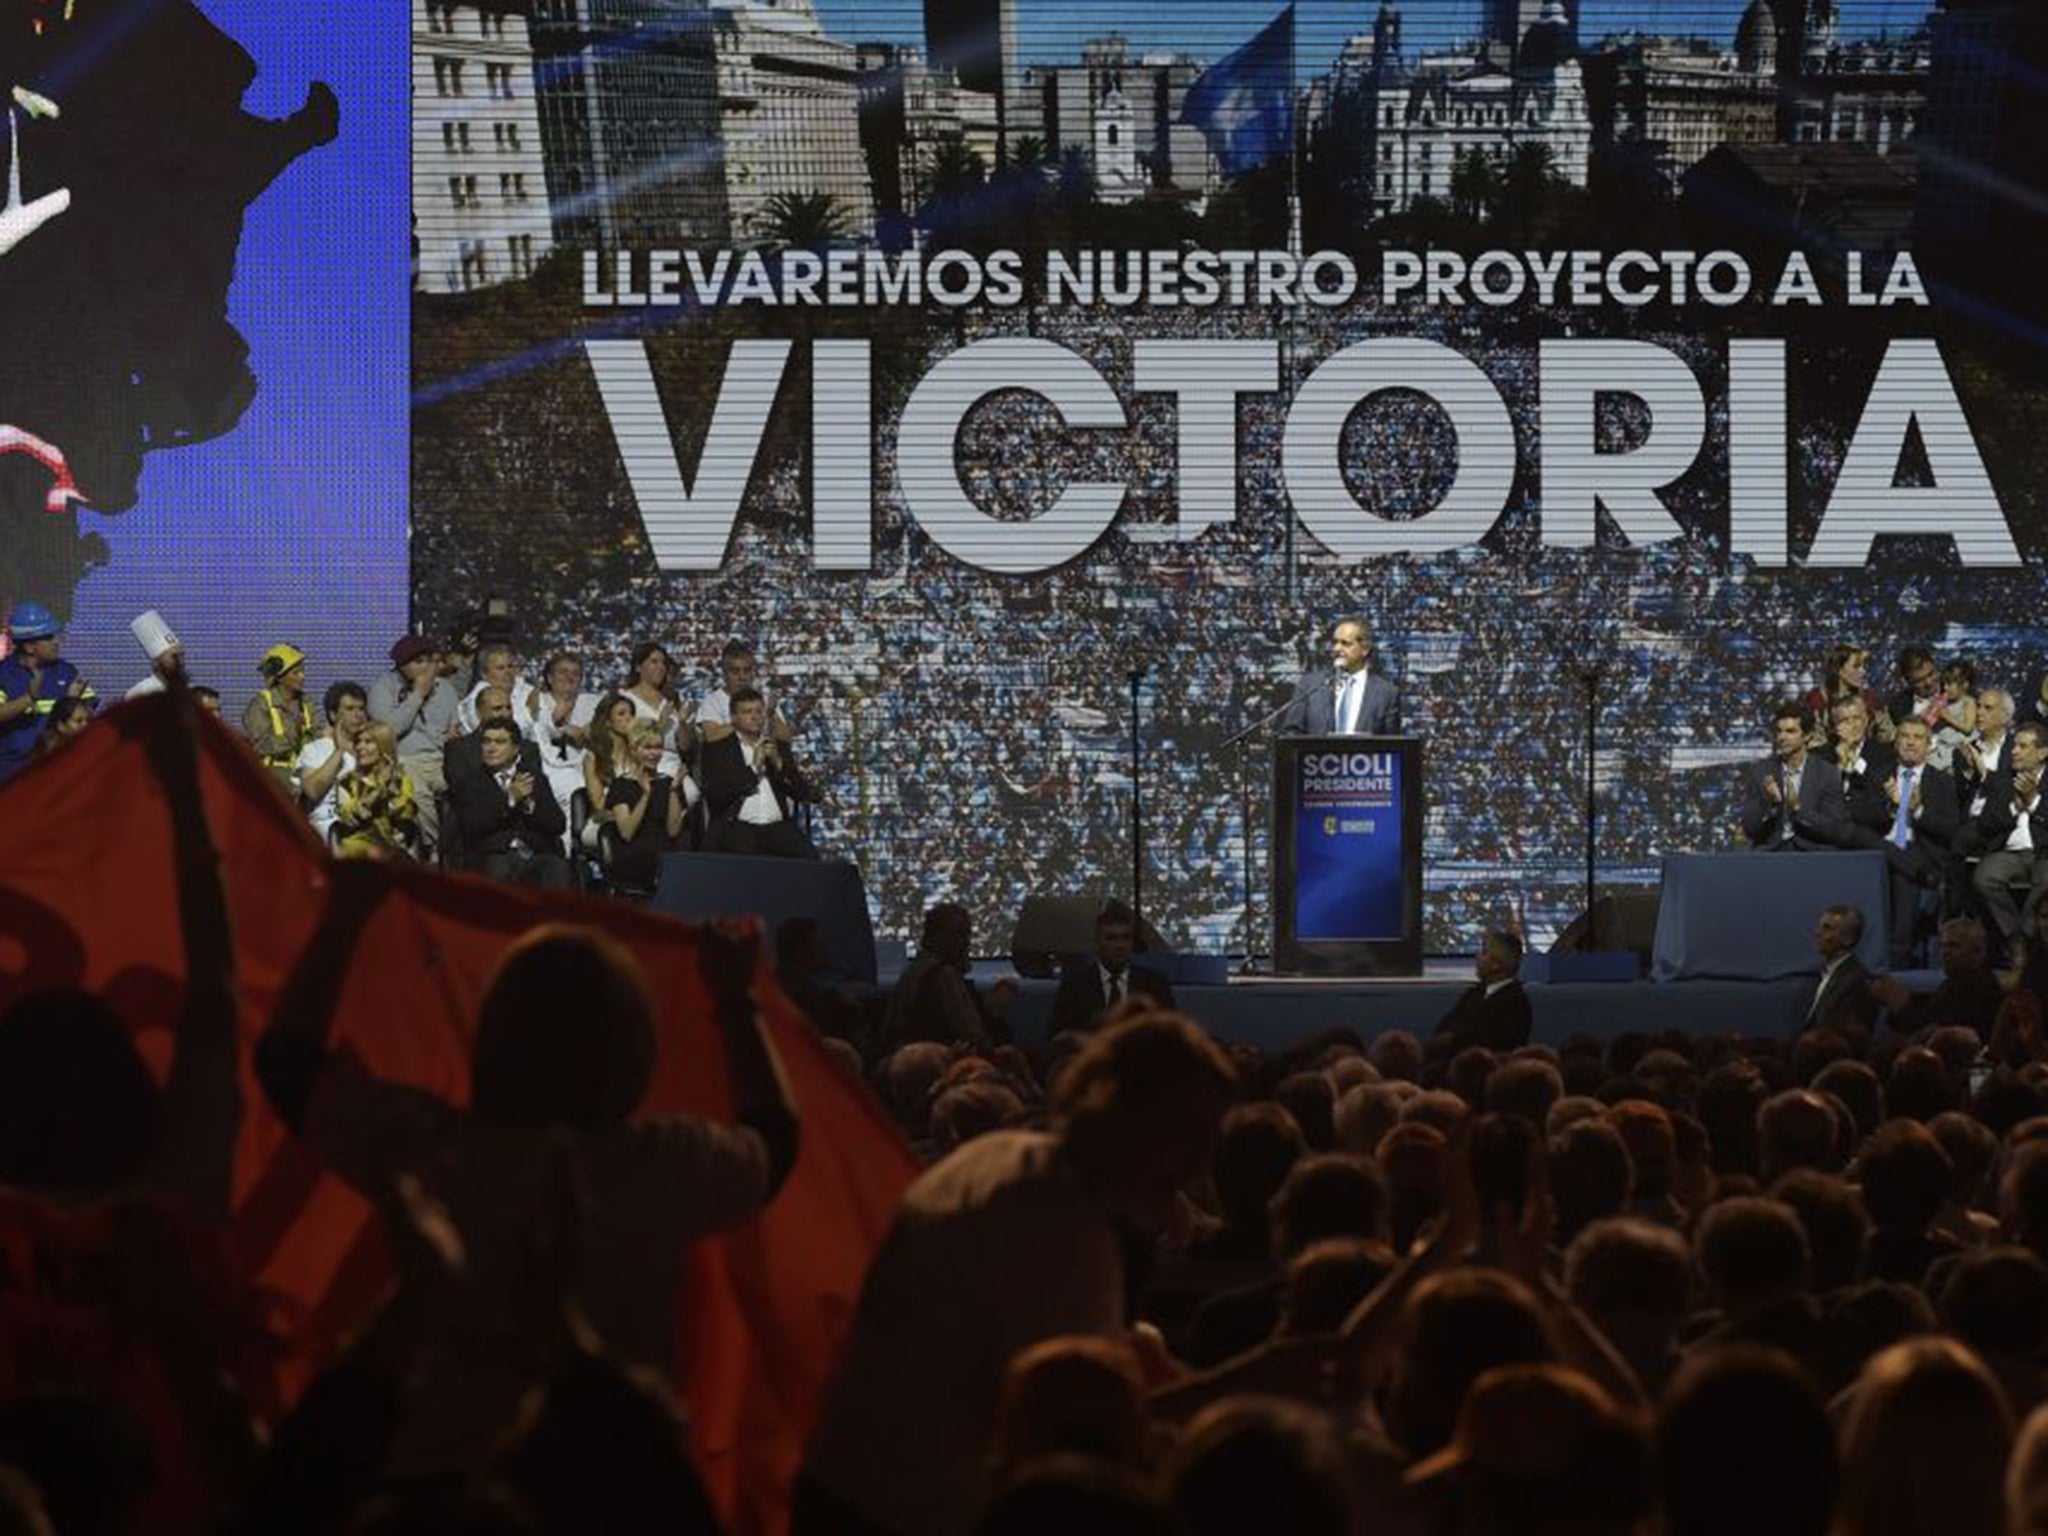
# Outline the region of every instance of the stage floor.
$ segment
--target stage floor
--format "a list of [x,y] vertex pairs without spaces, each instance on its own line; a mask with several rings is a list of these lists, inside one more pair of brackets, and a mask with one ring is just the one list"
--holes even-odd
[[[1470,960],[1429,962],[1422,977],[1378,980],[1239,977],[1222,986],[1179,986],[1175,991],[1182,1008],[1220,1039],[1250,1041],[1269,1051],[1282,1050],[1319,1031],[1345,1026],[1367,1038],[1396,1027],[1427,1036],[1472,979]],[[1700,1036],[1732,1033],[1787,1038],[1798,1031],[1818,980],[1816,976],[1765,982],[1716,981],[1529,984],[1536,1042],[1556,1046],[1578,1033],[1605,1039],[1628,1032],[1673,1029]],[[1056,982],[1022,977],[1009,1021],[1019,1040],[1029,1046],[1047,1038]],[[975,967],[974,978],[980,986],[1016,973],[1005,963],[983,963]],[[1896,973],[1913,990],[1928,991],[1939,982],[1937,973]]]

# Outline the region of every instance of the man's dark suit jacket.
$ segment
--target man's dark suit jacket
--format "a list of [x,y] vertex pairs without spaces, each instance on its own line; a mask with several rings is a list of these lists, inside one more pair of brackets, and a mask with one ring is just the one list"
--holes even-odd
[[[1335,717],[1336,676],[1332,668],[1317,668],[1304,673],[1281,720],[1280,729],[1287,734],[1325,735],[1338,733]],[[1399,693],[1394,684],[1380,673],[1368,669],[1364,698],[1359,710],[1356,735],[1391,735],[1401,731]]]
[[1946,866],[1950,846],[1955,842],[1961,821],[1956,784],[1952,774],[1924,765],[1916,772],[1922,811],[1909,825],[1912,837],[1904,850],[1898,850],[1890,841],[1897,810],[1887,794],[1887,786],[1900,770],[1897,765],[1881,779],[1867,774],[1863,792],[1851,801],[1851,811],[1869,847],[1884,849],[1894,865],[1919,878],[1931,879]]
[[565,818],[542,770],[537,746],[522,744],[516,770],[533,776],[534,793],[518,809],[512,805],[493,774],[480,764],[475,770],[448,774],[449,791],[461,832],[464,856],[511,852],[514,839],[522,839],[531,852],[559,854],[566,829]]
[[[1969,825],[1970,834],[1965,851],[1975,853],[1989,852],[2002,847],[2017,825],[2017,817],[2012,805],[2014,773],[2010,766],[1991,775],[1984,783],[1984,811]],[[2032,842],[2037,859],[2048,853],[2048,792],[2043,792],[2030,818]]]
[[1742,827],[1753,848],[1767,849],[1788,846],[1801,850],[1837,849],[1847,843],[1851,824],[1838,768],[1810,753],[1802,773],[1794,819],[1794,836],[1789,845],[1781,845],[1777,839],[1779,806],[1766,797],[1763,786],[1779,774],[1781,766],[1775,757],[1745,766]]
[[1914,994],[1906,1008],[1890,1019],[1891,1028],[1910,1033],[1926,1028],[1954,1026],[1971,1028],[1988,1042],[2006,995],[1995,974],[1989,968],[1946,976],[1932,994]]
[[[1062,975],[1053,1006],[1050,1031],[1088,1030],[1099,1023],[1106,1005],[1097,956],[1068,956],[1063,962]],[[1126,970],[1126,995],[1145,996],[1167,1010],[1178,1006],[1170,982],[1155,972],[1132,966]]]
[[1856,955],[1852,953],[1845,957],[1824,988],[1810,1004],[1801,1024],[1801,1030],[1829,1027],[1845,1033],[1867,1037],[1883,1007],[1867,992],[1871,974]]
[[1533,1022],[1532,1008],[1526,991],[1518,980],[1511,980],[1489,998],[1485,984],[1475,982],[1462,993],[1452,1010],[1439,1021],[1434,1034],[1437,1040],[1448,1042],[1452,1052],[1476,1045],[1497,1052],[1511,1051],[1530,1042]]
[[[741,806],[757,789],[763,777],[747,766],[740,739],[736,733],[702,745],[698,779],[712,824],[737,820]],[[777,747],[781,761],[766,774],[785,819],[791,818],[795,804],[814,798],[808,782],[790,758],[787,745]]]

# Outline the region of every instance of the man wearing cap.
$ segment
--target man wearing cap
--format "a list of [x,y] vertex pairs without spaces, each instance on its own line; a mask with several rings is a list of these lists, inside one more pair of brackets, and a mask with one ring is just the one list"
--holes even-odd
[[0,780],[4,780],[29,760],[59,698],[76,697],[92,702],[96,697],[72,664],[60,658],[60,628],[50,611],[37,603],[23,602],[11,612],[9,628],[14,650],[0,664]]
[[187,680],[183,644],[157,611],[149,610],[131,622],[131,630],[149,660],[151,668],[149,674],[128,689],[124,698],[132,699],[165,692],[173,681]]
[[368,695],[369,718],[390,728],[396,736],[401,763],[416,788],[420,827],[429,851],[438,845],[439,822],[437,797],[446,792],[444,747],[456,722],[461,700],[455,686],[441,671],[441,658],[435,646],[423,637],[408,634],[390,648],[393,670],[374,680]]
[[310,701],[305,696],[305,655],[293,645],[277,644],[267,652],[258,668],[266,686],[249,703],[243,718],[244,730],[257,754],[296,803],[299,795],[298,759],[305,746],[318,736],[318,728]]

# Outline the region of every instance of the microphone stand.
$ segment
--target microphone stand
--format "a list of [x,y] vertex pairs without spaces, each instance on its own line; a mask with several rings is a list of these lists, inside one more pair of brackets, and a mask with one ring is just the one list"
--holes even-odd
[[1144,944],[1143,859],[1141,688],[1148,669],[1140,664],[1128,674],[1130,693],[1130,767],[1132,791],[1131,850],[1132,903],[1136,942],[1141,949]]
[[1221,750],[1240,748],[1239,755],[1239,802],[1242,844],[1244,851],[1243,874],[1243,909],[1246,928],[1246,951],[1240,974],[1256,974],[1256,943],[1252,920],[1255,895],[1253,866],[1254,858],[1251,836],[1251,783],[1248,771],[1250,742],[1288,710],[1294,701],[1290,698],[1223,743]]
[[1607,668],[1603,663],[1594,662],[1582,665],[1579,675],[1586,694],[1585,741],[1586,748],[1584,800],[1585,844],[1584,895],[1586,922],[1582,938],[1582,949],[1591,954],[1598,949],[1597,923],[1595,915],[1598,818],[1596,782],[1597,745],[1598,689]]

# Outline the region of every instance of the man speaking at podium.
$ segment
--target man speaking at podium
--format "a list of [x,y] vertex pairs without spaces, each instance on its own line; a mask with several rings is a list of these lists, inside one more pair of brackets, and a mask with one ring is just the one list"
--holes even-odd
[[1293,735],[1391,735],[1400,732],[1399,693],[1392,682],[1369,669],[1373,652],[1369,626],[1363,618],[1346,615],[1335,624],[1331,638],[1332,667],[1305,671],[1281,720],[1280,730]]

